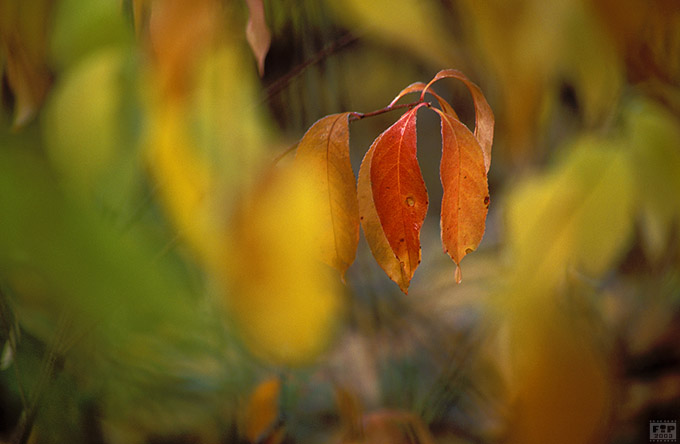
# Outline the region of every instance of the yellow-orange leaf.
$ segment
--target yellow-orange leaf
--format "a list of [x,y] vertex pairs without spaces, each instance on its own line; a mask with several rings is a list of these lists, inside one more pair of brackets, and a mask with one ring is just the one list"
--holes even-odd
[[383,232],[392,251],[398,260],[403,278],[409,282],[421,260],[420,231],[428,208],[428,197],[424,181],[416,157],[416,111],[426,104],[422,103],[406,113],[394,124],[378,137],[372,147],[373,153],[370,165],[370,177],[373,199]]
[[324,117],[315,123],[307,132],[298,145],[295,161],[305,175],[308,176],[322,206],[318,208],[318,218],[325,230],[318,242],[321,260],[338,269],[343,275],[354,260],[359,238],[359,211],[356,186],[349,155],[349,112]]
[[[468,253],[475,250],[481,241],[485,230],[485,223],[489,202],[489,195],[484,158],[478,141],[465,125],[452,116],[437,110],[441,117],[442,133],[442,155],[440,174],[443,187],[443,194],[441,210],[441,235],[444,248],[458,266],[463,257]],[[457,270],[456,279],[459,283],[461,279],[460,271]]]
[[[433,94],[427,89],[436,81],[445,78],[454,78],[462,81],[467,87],[472,95],[475,107],[475,125],[474,136],[477,140],[483,152],[485,169],[487,173],[490,167],[495,118],[493,112],[480,88],[474,83],[469,80],[462,72],[452,69],[447,69],[441,71],[430,81],[421,94],[421,99],[426,92]],[[442,105],[442,110],[446,111]]]
[[284,439],[284,429],[280,425],[279,416],[279,403],[281,388],[281,381],[277,378],[271,378],[260,383],[249,397],[243,420],[244,433],[249,442],[254,443],[278,444]]

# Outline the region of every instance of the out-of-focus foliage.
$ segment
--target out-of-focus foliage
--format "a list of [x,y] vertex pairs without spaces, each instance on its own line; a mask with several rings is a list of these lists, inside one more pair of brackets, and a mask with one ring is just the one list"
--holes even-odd
[[557,293],[546,293],[538,295],[517,293],[506,295],[515,299],[524,298],[523,302],[499,303],[503,310],[504,325],[500,341],[502,352],[500,362],[509,392],[507,396],[509,400],[507,443],[545,443],[545,435],[551,435],[554,443],[585,443],[603,439],[607,432],[611,419],[615,397],[615,380],[602,345],[597,343],[595,327],[579,311],[579,303],[555,301]]
[[592,139],[578,141],[575,146],[568,149],[567,156],[555,171],[529,181],[517,189],[508,202],[508,234],[515,273],[512,277],[515,286],[522,291],[529,293],[549,290],[562,283],[569,271],[585,274],[592,277],[600,277],[612,268],[612,264],[620,260],[632,231],[632,207],[634,191],[630,166],[622,150],[607,145],[605,140]]
[[[371,2],[365,2],[358,0],[353,0],[342,3],[331,1],[326,1],[340,21],[359,31],[380,40],[387,41],[409,50],[418,57],[427,58],[435,64],[445,65],[449,58],[447,54],[450,50],[444,29],[439,22],[435,19],[438,12],[434,3],[430,1],[400,0],[379,0]],[[404,31],[415,30],[412,32]]]
[[317,356],[327,344],[340,304],[337,276],[322,261],[318,249],[319,239],[323,239],[327,228],[316,215],[316,210],[324,205],[315,189],[316,184],[308,177],[299,174],[299,170],[292,169],[265,178],[246,198],[237,210],[229,240],[224,273],[227,286],[232,290],[227,296],[229,308],[246,340],[254,352],[278,364],[295,364],[304,363]]
[[[649,421],[677,417],[680,265],[680,11],[674,0],[349,1],[0,0],[0,440],[21,442],[187,442],[280,441],[309,442],[396,439],[459,443],[531,442],[647,442]],[[464,282],[456,287],[450,263],[438,246],[439,178],[441,131],[437,115],[418,117],[418,152],[431,203],[421,234],[423,262],[405,297],[380,271],[363,240],[342,284],[336,270],[320,264],[310,235],[322,229],[308,215],[317,210],[313,192],[287,170],[293,155],[271,162],[325,114],[380,109],[402,88],[450,66],[461,70],[483,90],[496,117],[494,160],[489,171],[490,206],[484,240],[467,260]],[[350,154],[355,175],[367,147],[396,119],[387,114],[351,123]],[[465,86],[440,81],[434,88],[470,129],[475,123],[474,105]],[[247,42],[249,16],[259,38],[272,33],[268,51]],[[265,18],[252,14],[261,3]]]
[[[0,161],[0,252],[4,364],[2,395],[12,414],[23,412],[30,421],[20,421],[18,416],[3,417],[3,434],[23,442],[30,436],[38,442],[81,442],[104,439],[119,442],[144,442],[151,437],[191,436],[211,443],[240,428],[239,418],[250,386],[259,373],[253,353],[283,365],[311,360],[327,345],[340,306],[334,279],[316,261],[309,234],[318,222],[305,216],[314,202],[304,196],[305,184],[283,180],[266,200],[252,189],[268,166],[269,119],[257,104],[257,78],[247,56],[248,47],[242,32],[231,31],[231,23],[241,23],[241,9],[214,2],[136,2],[126,5],[65,0],[31,10],[16,2],[2,2],[3,14],[3,98]],[[253,198],[268,204],[253,212],[259,225],[237,224],[237,207],[253,208]],[[43,80],[33,79],[39,67],[54,81],[43,105]],[[9,45],[36,45],[38,55],[25,56]],[[310,276],[306,292],[298,282],[299,274]],[[297,218],[282,226],[281,210]],[[9,22],[10,15],[19,16],[26,29]],[[249,252],[251,260],[241,260],[238,251]],[[285,196],[281,195],[289,184],[298,184]]]

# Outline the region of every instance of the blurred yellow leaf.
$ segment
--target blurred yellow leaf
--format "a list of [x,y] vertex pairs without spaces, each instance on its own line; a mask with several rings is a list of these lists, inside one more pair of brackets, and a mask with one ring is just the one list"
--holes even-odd
[[477,57],[484,62],[491,72],[490,76],[497,85],[500,102],[498,108],[500,132],[507,140],[508,146],[504,154],[517,163],[522,163],[536,155],[535,150],[542,146],[536,143],[545,127],[545,116],[553,97],[557,97],[564,85],[573,88],[579,109],[583,111],[584,119],[588,125],[598,124],[606,119],[621,90],[623,78],[621,62],[607,33],[603,32],[588,5],[579,0],[561,0],[550,2],[538,0],[518,0],[510,2],[499,0],[485,1],[463,0],[462,5],[463,25],[474,43]]
[[269,122],[265,118],[265,110],[255,105],[258,99],[257,78],[254,70],[245,69],[248,58],[236,40],[226,39],[222,45],[206,54],[195,67],[195,84],[185,103],[187,114],[185,124],[192,137],[196,147],[209,165],[218,189],[220,205],[229,206],[241,187],[249,186],[260,171],[268,143]]
[[326,228],[317,217],[318,209],[324,203],[318,201],[318,194],[312,190],[316,185],[307,177],[292,169],[273,173],[245,198],[229,230],[228,258],[224,275],[227,288],[226,299],[228,308],[234,319],[245,342],[255,354],[277,364],[298,365],[311,361],[324,349],[329,340],[340,309],[339,284],[331,269],[320,261],[316,240],[322,237]]
[[[219,33],[219,20],[227,15],[215,1],[205,0],[194,6],[188,2],[174,1],[153,3],[150,31],[157,62],[148,73],[150,128],[148,139],[150,169],[159,185],[159,193],[181,235],[211,271],[221,273],[224,253],[224,220],[241,192],[250,186],[259,172],[266,146],[267,123],[262,117],[262,110],[254,105],[257,95],[255,72],[243,68],[247,64],[240,39]],[[179,25],[184,37],[164,35]]]
[[569,318],[553,295],[549,297],[534,297],[523,292],[504,296],[507,303],[503,304],[505,324],[502,340],[505,354],[499,363],[504,367],[509,396],[507,443],[520,444],[546,443],[585,444],[596,442],[606,430],[613,406],[612,379],[611,372],[596,345],[596,338],[583,320]]
[[158,192],[180,234],[198,256],[209,264],[219,263],[221,250],[215,247],[215,241],[221,239],[218,222],[219,214],[216,210],[214,181],[206,163],[197,153],[197,149],[187,134],[185,125],[186,113],[179,103],[169,103],[162,109],[155,109],[155,117],[150,131],[147,154],[149,168],[158,186]]
[[316,217],[325,228],[323,237],[316,240],[321,252],[320,256],[324,262],[338,269],[343,275],[354,260],[359,239],[359,213],[355,180],[350,161],[349,144],[349,112],[324,117],[314,124],[303,137],[297,148],[295,161],[300,173],[308,175],[313,185],[311,189],[318,193],[318,201],[324,204],[318,210]]
[[398,45],[408,49],[414,54],[439,65],[448,65],[453,55],[454,45],[437,21],[438,14],[436,4],[428,0],[380,0],[372,1],[352,0],[341,2],[331,0],[327,2],[339,19],[352,29],[367,33],[373,37],[393,45]]
[[567,156],[552,172],[527,182],[515,191],[510,198],[507,211],[508,235],[516,268],[515,280],[529,286],[535,285],[539,288],[550,288],[564,277],[564,273],[569,266],[593,276],[600,275],[609,269],[626,249],[633,225],[632,208],[633,185],[627,152],[619,146],[607,146],[607,142],[595,139],[582,139],[569,150]]
[[91,196],[93,190],[100,182],[103,174],[121,151],[122,113],[122,100],[123,86],[121,74],[125,57],[124,53],[116,48],[98,52],[85,59],[72,70],[66,73],[57,86],[47,105],[43,129],[50,159],[54,166],[66,181],[78,194]]

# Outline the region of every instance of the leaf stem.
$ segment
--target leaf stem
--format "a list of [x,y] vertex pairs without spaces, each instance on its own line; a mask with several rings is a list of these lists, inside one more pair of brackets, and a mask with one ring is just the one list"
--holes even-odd
[[354,112],[350,113],[349,121],[353,121],[386,113],[397,109],[410,108],[415,106],[421,103],[425,103],[428,108],[432,106],[431,102],[425,102],[421,99],[417,101],[405,104],[398,104],[390,106],[377,110],[365,113]]

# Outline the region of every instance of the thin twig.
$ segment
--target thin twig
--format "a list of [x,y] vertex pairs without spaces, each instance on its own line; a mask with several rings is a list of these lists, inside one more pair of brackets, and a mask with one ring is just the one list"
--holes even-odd
[[261,102],[263,103],[268,101],[273,97],[280,93],[295,78],[304,72],[308,68],[320,62],[327,57],[337,52],[347,46],[359,40],[357,36],[348,33],[338,39],[322,49],[313,56],[299,65],[295,66],[290,72],[276,80],[266,88]]
[[423,102],[422,100],[418,100],[418,101],[405,104],[399,104],[390,106],[377,110],[365,113],[353,112],[350,114],[349,121],[364,119],[362,118],[375,116],[389,112],[397,109],[410,108],[415,106],[421,103],[425,103],[428,108],[432,106],[431,102]]

